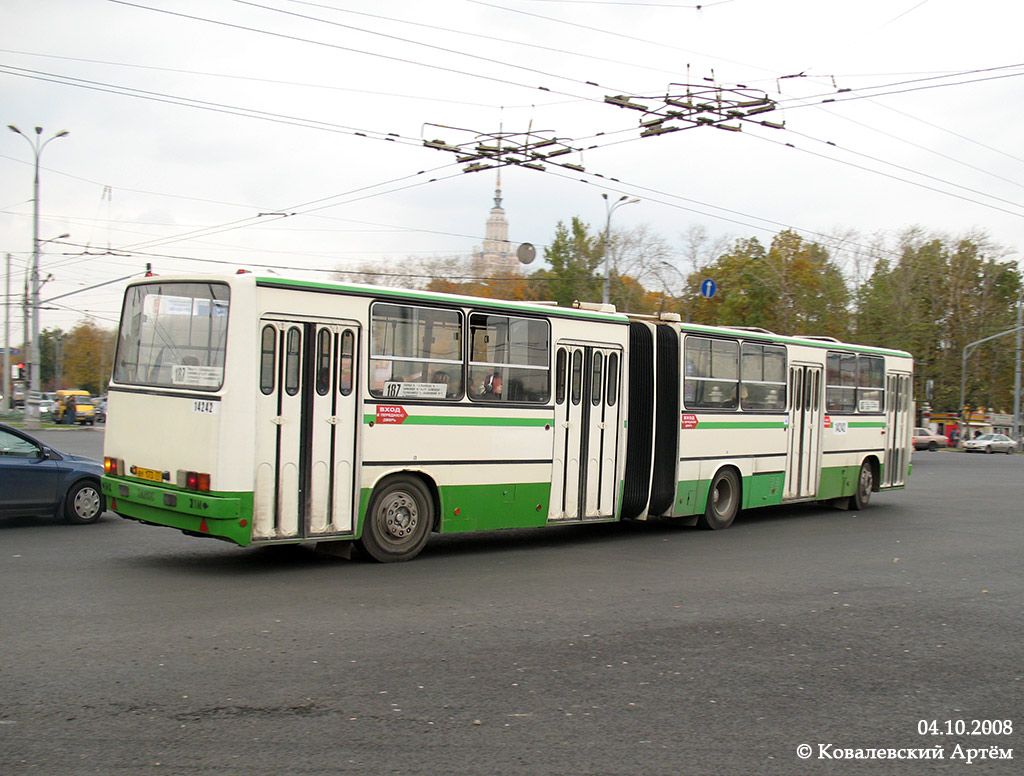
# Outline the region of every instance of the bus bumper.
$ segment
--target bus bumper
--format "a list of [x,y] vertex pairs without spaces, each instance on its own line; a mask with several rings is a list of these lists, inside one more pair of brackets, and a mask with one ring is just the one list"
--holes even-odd
[[102,489],[110,509],[123,517],[150,524],[176,528],[190,534],[223,539],[245,547],[251,542],[252,494],[199,492],[147,483],[133,478],[106,475],[101,478]]

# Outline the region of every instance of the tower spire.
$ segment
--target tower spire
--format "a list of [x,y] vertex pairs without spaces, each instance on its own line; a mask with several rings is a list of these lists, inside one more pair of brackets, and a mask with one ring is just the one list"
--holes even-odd
[[486,224],[485,236],[482,247],[474,252],[474,259],[480,263],[481,270],[489,274],[508,274],[518,272],[518,263],[508,238],[509,225],[502,204],[500,168],[497,172],[496,185],[494,193],[494,205],[491,209]]

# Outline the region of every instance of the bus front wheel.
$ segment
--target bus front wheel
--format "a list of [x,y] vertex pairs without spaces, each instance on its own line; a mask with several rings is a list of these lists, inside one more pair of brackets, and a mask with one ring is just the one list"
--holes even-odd
[[716,474],[709,489],[705,513],[698,518],[698,525],[702,528],[712,530],[724,529],[731,525],[739,511],[741,490],[739,477],[734,469],[723,469]]
[[373,560],[384,563],[410,560],[420,552],[427,542],[434,522],[434,504],[430,492],[420,479],[406,475],[398,475],[384,482],[375,490],[368,507],[359,545]]

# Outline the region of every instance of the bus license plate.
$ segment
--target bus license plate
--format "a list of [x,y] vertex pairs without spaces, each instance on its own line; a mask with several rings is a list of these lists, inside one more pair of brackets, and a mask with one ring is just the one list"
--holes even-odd
[[135,475],[139,478],[159,483],[163,481],[163,476],[162,472],[154,470],[138,467],[135,468]]

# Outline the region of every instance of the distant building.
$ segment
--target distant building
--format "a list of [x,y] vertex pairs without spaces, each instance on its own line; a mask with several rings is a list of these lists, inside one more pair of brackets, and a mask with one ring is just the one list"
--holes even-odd
[[474,251],[473,256],[475,271],[484,276],[500,276],[520,273],[520,264],[508,238],[508,223],[502,203],[500,173],[499,169],[493,205],[486,223],[485,236],[482,247],[477,247]]

